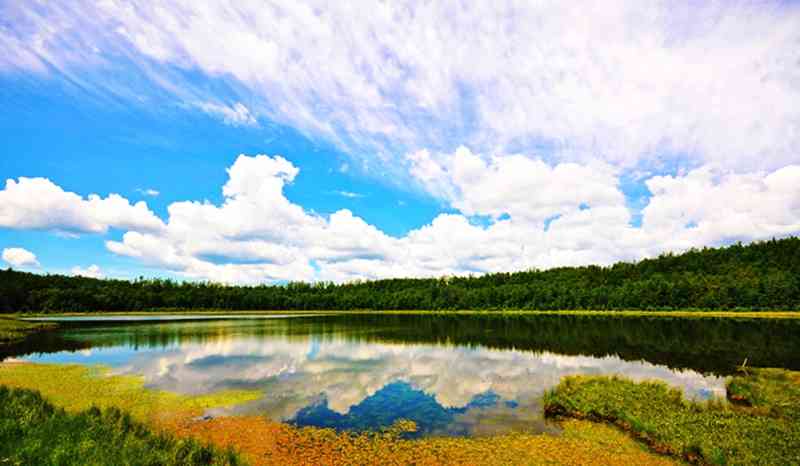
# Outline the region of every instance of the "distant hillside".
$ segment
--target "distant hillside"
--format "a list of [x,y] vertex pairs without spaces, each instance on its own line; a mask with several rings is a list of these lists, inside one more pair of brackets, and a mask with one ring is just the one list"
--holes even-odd
[[286,285],[230,286],[208,283],[182,283],[166,280],[140,280],[135,282],[54,275],[40,275],[9,270],[0,271],[0,311],[128,311],[158,309],[300,310],[401,309],[598,309],[749,309],[800,309],[800,237],[712,249],[692,250],[679,255],[668,254],[635,263],[619,263],[609,267],[590,266],[557,268],[548,270],[490,274],[477,277],[454,277],[438,279],[392,279],[340,285],[293,283]]

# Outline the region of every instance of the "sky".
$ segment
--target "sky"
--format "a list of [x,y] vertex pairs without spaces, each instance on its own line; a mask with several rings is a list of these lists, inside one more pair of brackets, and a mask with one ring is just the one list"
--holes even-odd
[[246,284],[466,275],[636,260],[669,252],[800,234],[800,2],[591,1],[395,2],[229,0],[101,1],[0,1],[0,265],[26,271],[130,279],[144,277]]

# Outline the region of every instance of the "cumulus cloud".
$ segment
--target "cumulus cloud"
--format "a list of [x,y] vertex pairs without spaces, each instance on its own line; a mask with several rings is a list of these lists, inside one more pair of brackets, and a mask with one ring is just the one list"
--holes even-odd
[[[620,185],[620,172],[608,163],[548,163],[540,158],[521,154],[487,156],[462,147],[450,154],[423,150],[407,155],[408,172],[428,191],[444,200],[454,212],[438,214],[432,221],[399,237],[390,236],[345,208],[323,216],[290,201],[283,191],[299,174],[299,168],[281,156],[239,156],[229,168],[221,203],[182,201],[169,204],[167,221],[162,221],[141,202],[132,205],[119,195],[80,197],[43,178],[8,180],[0,195],[0,227],[104,234],[112,227],[125,231],[120,240],[106,240],[106,248],[113,253],[135,258],[145,264],[194,278],[234,283],[255,283],[294,280],[332,280],[338,282],[365,278],[458,275],[571,265],[602,264],[653,256],[664,251],[800,234],[800,165],[790,165],[777,170],[738,173],[709,164],[683,174],[644,176],[643,182],[652,195],[641,211],[641,226],[633,226],[633,216]],[[36,264],[35,257],[12,251],[5,260],[13,264]],[[73,268],[74,275],[101,276],[99,267]]]
[[38,267],[40,265],[35,254],[23,248],[12,247],[3,249],[2,256],[3,260],[12,266],[17,267],[34,266]]
[[588,207],[618,206],[624,204],[624,196],[618,187],[617,170],[607,164],[599,163],[583,165],[572,163],[563,163],[551,166],[542,160],[519,155],[493,157],[487,161],[462,146],[451,155],[432,156],[429,151],[424,150],[408,155],[411,174],[417,178],[429,192],[439,197],[447,199],[452,206],[467,215],[488,215],[496,219],[506,214],[519,221],[543,222],[546,218],[578,210],[581,206]]
[[163,227],[161,220],[150,211],[144,202],[131,203],[120,195],[111,194],[104,198],[92,193],[86,199],[75,193],[65,191],[47,178],[20,178],[16,181],[10,178],[6,182],[5,189],[0,190],[0,227],[16,229],[30,229],[62,231],[69,233],[104,233],[110,228],[156,231]]
[[[254,112],[348,148],[377,148],[382,162],[426,148],[449,153],[462,143],[479,152],[536,152],[543,147],[553,163],[598,160],[624,167],[645,165],[652,169],[684,162],[695,168],[712,162],[741,172],[777,169],[797,161],[800,128],[800,8],[791,2],[726,1],[701,4],[689,1],[520,2],[511,0],[484,3],[395,1],[365,9],[357,2],[201,1],[170,0],[154,8],[147,2],[5,2],[0,9],[9,26],[0,30],[0,72],[39,74],[55,69],[86,88],[138,97],[118,75],[115,59],[133,65],[152,86],[154,95],[173,95],[177,100],[218,115],[231,124],[252,124]],[[221,99],[212,87],[193,78],[198,72],[226,84],[234,98]],[[375,150],[352,150],[353,154],[373,154]]]
[[660,239],[667,249],[718,243],[722,241],[749,240],[753,238],[797,234],[800,230],[800,165],[791,165],[769,173],[764,172],[743,174],[732,173],[709,166],[692,171],[685,176],[658,176],[648,179],[646,183],[653,196],[643,211],[643,228],[644,232]]
[[635,227],[615,170],[606,164],[585,165],[570,163],[550,165],[540,159],[521,155],[485,157],[461,148],[453,154],[414,153],[409,157],[413,173],[432,191],[439,190],[456,213],[439,214],[430,223],[399,237],[389,235],[345,209],[323,216],[309,212],[286,198],[282,190],[300,174],[298,168],[281,156],[239,156],[228,170],[229,178],[223,188],[224,201],[219,205],[189,201],[170,204],[169,219],[158,232],[127,231],[120,241],[107,241],[108,250],[195,278],[244,283],[281,280],[324,280],[345,281],[360,278],[451,275],[587,264],[603,264],[652,256],[664,251],[800,233],[800,166],[790,166],[771,172],[754,172],[745,175],[704,167],[680,176],[652,176],[644,180],[653,196],[642,212],[642,227]]
[[88,267],[84,269],[79,266],[76,266],[71,269],[71,274],[77,276],[81,276],[91,278],[103,278],[104,275],[101,270],[99,266],[93,264]]

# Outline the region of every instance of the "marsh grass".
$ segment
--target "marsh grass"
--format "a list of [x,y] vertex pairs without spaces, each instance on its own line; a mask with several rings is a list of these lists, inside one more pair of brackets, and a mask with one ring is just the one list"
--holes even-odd
[[22,321],[11,317],[6,317],[0,316],[0,346],[15,343],[21,341],[30,334],[44,330],[55,329],[58,325],[50,323],[34,323]]
[[12,389],[0,386],[0,464],[72,465],[95,464],[120,465],[126,464],[149,465],[236,465],[242,463],[232,450],[223,450],[202,444],[190,439],[181,439],[162,433],[155,433],[117,408],[100,409],[95,407],[76,413],[69,413],[48,403],[38,392],[22,389]]
[[798,415],[798,374],[777,369],[751,371],[735,377],[729,383],[729,390],[748,401],[749,407],[742,407],[716,400],[697,402],[684,399],[680,391],[660,382],[645,382],[637,383],[619,377],[579,376],[564,378],[556,388],[545,396],[545,414],[550,417],[568,417],[613,423],[651,447],[654,451],[683,458],[689,462],[717,464],[800,464],[800,419]]
[[729,400],[735,404],[747,407],[751,407],[753,412],[780,418],[787,418],[796,420],[800,423],[800,372],[795,372],[771,368],[763,369],[745,369],[737,376],[730,379],[727,385],[727,395]]

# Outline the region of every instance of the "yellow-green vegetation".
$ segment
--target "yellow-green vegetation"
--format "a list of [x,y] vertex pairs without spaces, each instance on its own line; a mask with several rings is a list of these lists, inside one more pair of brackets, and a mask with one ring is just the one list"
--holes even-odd
[[109,375],[109,369],[104,367],[91,367],[76,365],[36,364],[14,362],[0,363],[0,385],[39,390],[48,401],[71,412],[76,412],[88,409],[93,406],[103,408],[116,407],[128,413],[137,421],[157,423],[168,422],[171,417],[188,417],[200,415],[206,408],[228,406],[262,398],[263,393],[253,390],[227,390],[205,395],[190,396],[144,388],[144,379],[138,376],[120,375]]
[[0,464],[29,465],[119,465],[126,464],[149,465],[235,465],[241,463],[232,450],[224,450],[201,444],[191,439],[180,438],[164,433],[155,433],[143,424],[133,421],[130,416],[115,408],[100,409],[94,408],[77,413],[68,413],[43,399],[38,392],[0,386]]
[[704,402],[687,401],[679,391],[659,382],[646,382],[638,383],[616,377],[584,376],[569,377],[562,380],[558,387],[545,396],[545,413],[551,417],[568,417],[608,422],[616,425],[644,442],[658,452],[680,457],[691,462],[717,464],[800,464],[800,419],[798,415],[800,403],[800,373],[775,369],[749,370],[732,378],[729,383],[729,397],[739,403],[730,404],[721,399]]
[[[521,433],[482,438],[427,438],[419,440],[404,440],[397,432],[414,429],[412,425],[404,423],[387,432],[358,434],[338,433],[331,429],[299,428],[257,416],[243,417],[220,417],[204,421],[196,417],[204,407],[238,403],[261,395],[253,392],[224,392],[220,394],[194,397],[147,390],[139,377],[108,375],[107,369],[67,365],[52,365],[10,362],[0,364],[0,384],[39,390],[47,401],[65,409],[68,414],[85,412],[88,406],[117,407],[133,414],[134,421],[145,420],[162,432],[168,430],[182,438],[191,438],[214,444],[219,448],[234,448],[253,464],[459,464],[556,464],[659,465],[672,464],[672,460],[652,453],[626,435],[610,427],[583,421],[565,421],[562,436]],[[121,462],[97,460],[94,464],[125,464]],[[75,454],[77,446],[70,444],[65,450]]]
[[0,316],[0,346],[17,342],[22,340],[28,335],[40,331],[54,329],[58,325],[51,323],[34,323],[22,321],[11,317],[4,317]]
[[800,372],[796,372],[773,368],[755,369],[744,368],[740,369],[743,374],[732,378],[727,385],[727,393],[728,399],[737,405],[751,407],[753,412],[767,415],[778,418],[786,418],[800,421]]

